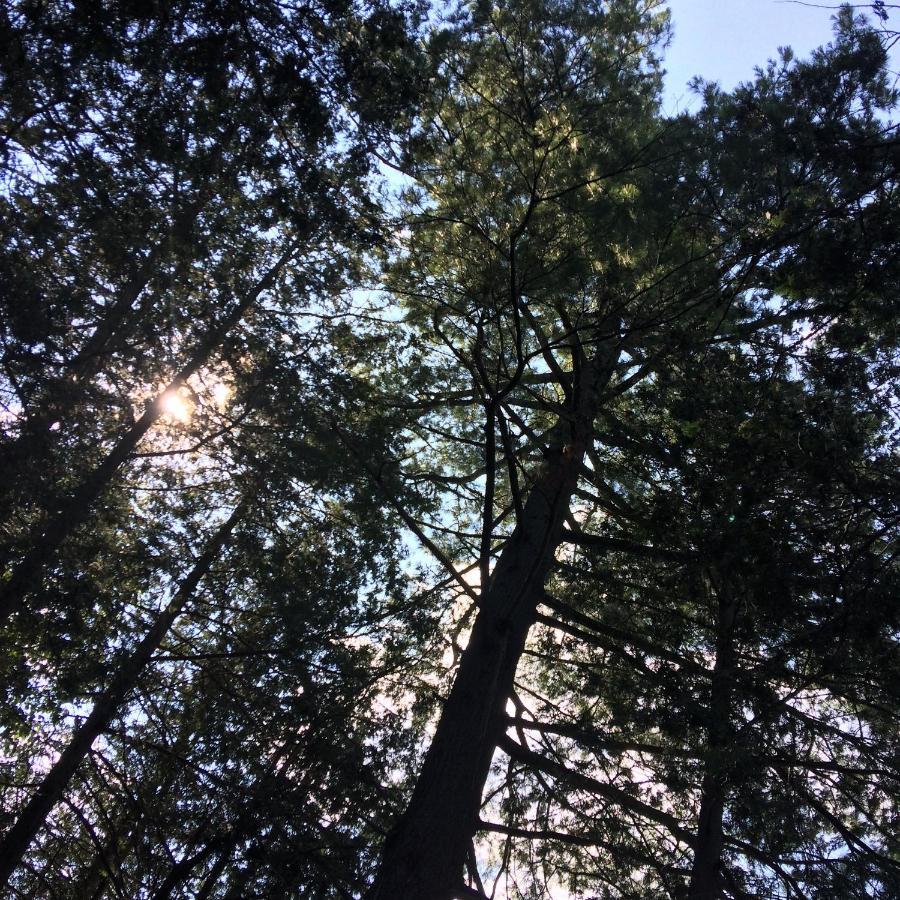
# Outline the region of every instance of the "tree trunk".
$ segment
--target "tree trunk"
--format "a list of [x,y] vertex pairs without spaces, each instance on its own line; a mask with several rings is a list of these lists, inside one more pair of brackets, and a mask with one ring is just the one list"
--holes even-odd
[[715,900],[723,896],[721,861],[724,844],[723,821],[726,790],[726,766],[724,757],[728,752],[732,742],[731,709],[735,662],[733,636],[738,604],[726,587],[718,589],[719,601],[716,641],[716,657],[712,675],[709,714],[707,757],[701,792],[701,802],[688,900]]
[[196,895],[195,900],[208,900],[227,866],[232,856],[236,840],[232,839],[227,842],[226,847],[219,852],[215,861],[207,874]]
[[407,809],[385,843],[381,865],[368,897],[372,900],[449,900],[460,890],[468,847],[477,829],[482,793],[495,749],[505,730],[505,706],[512,691],[516,669],[561,537],[562,526],[592,432],[598,394],[608,381],[618,358],[618,347],[601,346],[595,359],[584,363],[570,415],[556,424],[559,446],[532,487],[517,525],[501,554],[489,585],[482,593],[480,606],[470,637]]
[[214,535],[168,605],[158,616],[153,625],[137,647],[119,666],[109,685],[99,696],[84,723],[79,727],[14,824],[0,841],[0,886],[5,886],[32,841],[43,825],[51,809],[62,799],[74,773],[89,752],[94,741],[106,729],[127,696],[134,688],[147,665],[177,617],[192,597],[197,586],[218,558],[233,529],[245,512],[246,504],[242,502]]
[[[215,839],[211,839],[201,845],[199,850],[193,852],[196,845],[200,841],[196,841],[180,860],[173,865],[168,874],[152,896],[152,900],[170,900],[178,889],[186,882],[198,865],[214,853],[220,842]],[[202,834],[207,829],[203,824],[198,830]]]

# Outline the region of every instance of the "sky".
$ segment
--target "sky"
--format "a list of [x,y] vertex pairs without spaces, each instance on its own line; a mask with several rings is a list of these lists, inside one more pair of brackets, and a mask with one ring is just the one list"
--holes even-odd
[[[752,78],[754,68],[777,56],[778,46],[790,46],[798,57],[808,56],[809,51],[829,41],[832,35],[831,18],[834,10],[781,0],[670,0],[674,35],[665,56],[666,80],[664,112],[671,113],[691,107],[694,101],[686,83],[695,75],[719,82],[727,90]],[[811,0],[825,5],[839,0]]]

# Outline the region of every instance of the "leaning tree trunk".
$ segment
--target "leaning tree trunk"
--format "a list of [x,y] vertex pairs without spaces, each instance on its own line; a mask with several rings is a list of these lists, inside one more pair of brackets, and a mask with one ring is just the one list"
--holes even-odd
[[[194,852],[186,852],[182,859],[174,863],[168,874],[152,896],[151,900],[170,900],[174,897],[186,895],[180,890],[201,864],[214,854],[221,843],[223,839],[214,837],[204,843],[200,841],[200,848]],[[200,830],[205,830],[206,822]]]
[[534,483],[514,530],[502,552],[481,603],[453,685],[444,707],[407,809],[386,842],[379,871],[368,896],[370,900],[450,900],[461,888],[466,855],[477,826],[483,790],[494,752],[505,730],[505,706],[512,692],[517,665],[543,593],[588,444],[591,440],[599,393],[610,378],[619,354],[612,341],[600,347],[594,359],[583,364],[571,411],[555,427],[560,443]]
[[247,509],[243,501],[211,539],[170,602],[158,615],[152,626],[135,650],[120,664],[109,685],[97,698],[89,715],[75,733],[13,825],[0,841],[0,887],[5,886],[53,807],[62,800],[72,778],[98,736],[106,729],[128,695],[134,688],[149,662],[178,616],[193,596],[198,584],[215,563],[235,526]]
[[225,848],[219,851],[215,861],[207,873],[197,892],[195,900],[208,900],[220,879],[231,858],[234,848],[236,844],[236,840],[232,838],[228,842]]
[[716,655],[711,682],[707,752],[707,757],[701,791],[701,801],[688,900],[718,900],[723,894],[723,876],[721,864],[724,841],[723,820],[726,790],[726,776],[723,757],[732,742],[731,713],[735,663],[734,640],[734,627],[738,605],[727,586],[720,586],[719,595],[716,640]]

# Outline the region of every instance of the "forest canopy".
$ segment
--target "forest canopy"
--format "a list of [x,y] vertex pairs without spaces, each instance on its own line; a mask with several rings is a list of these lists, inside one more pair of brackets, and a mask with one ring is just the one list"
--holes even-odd
[[367,900],[820,900],[900,897],[900,483],[900,191],[890,4],[835,8],[833,40],[803,59],[784,49],[733,91],[696,79],[694,111],[667,115],[661,99],[670,14],[661,0],[517,0],[431,4],[410,0],[10,0],[0,14],[0,881],[11,897],[56,900],[363,898]]

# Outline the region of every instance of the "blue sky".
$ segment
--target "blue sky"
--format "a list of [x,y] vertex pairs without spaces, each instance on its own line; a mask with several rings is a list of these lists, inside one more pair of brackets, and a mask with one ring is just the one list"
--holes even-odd
[[[791,46],[798,57],[806,56],[810,50],[830,40],[832,10],[776,0],[670,0],[674,35],[664,59],[667,71],[664,110],[669,113],[688,107],[693,100],[686,83],[695,75],[720,82],[725,90],[752,78],[754,67],[776,56],[778,46]],[[830,3],[838,0],[812,0],[812,2]]]

